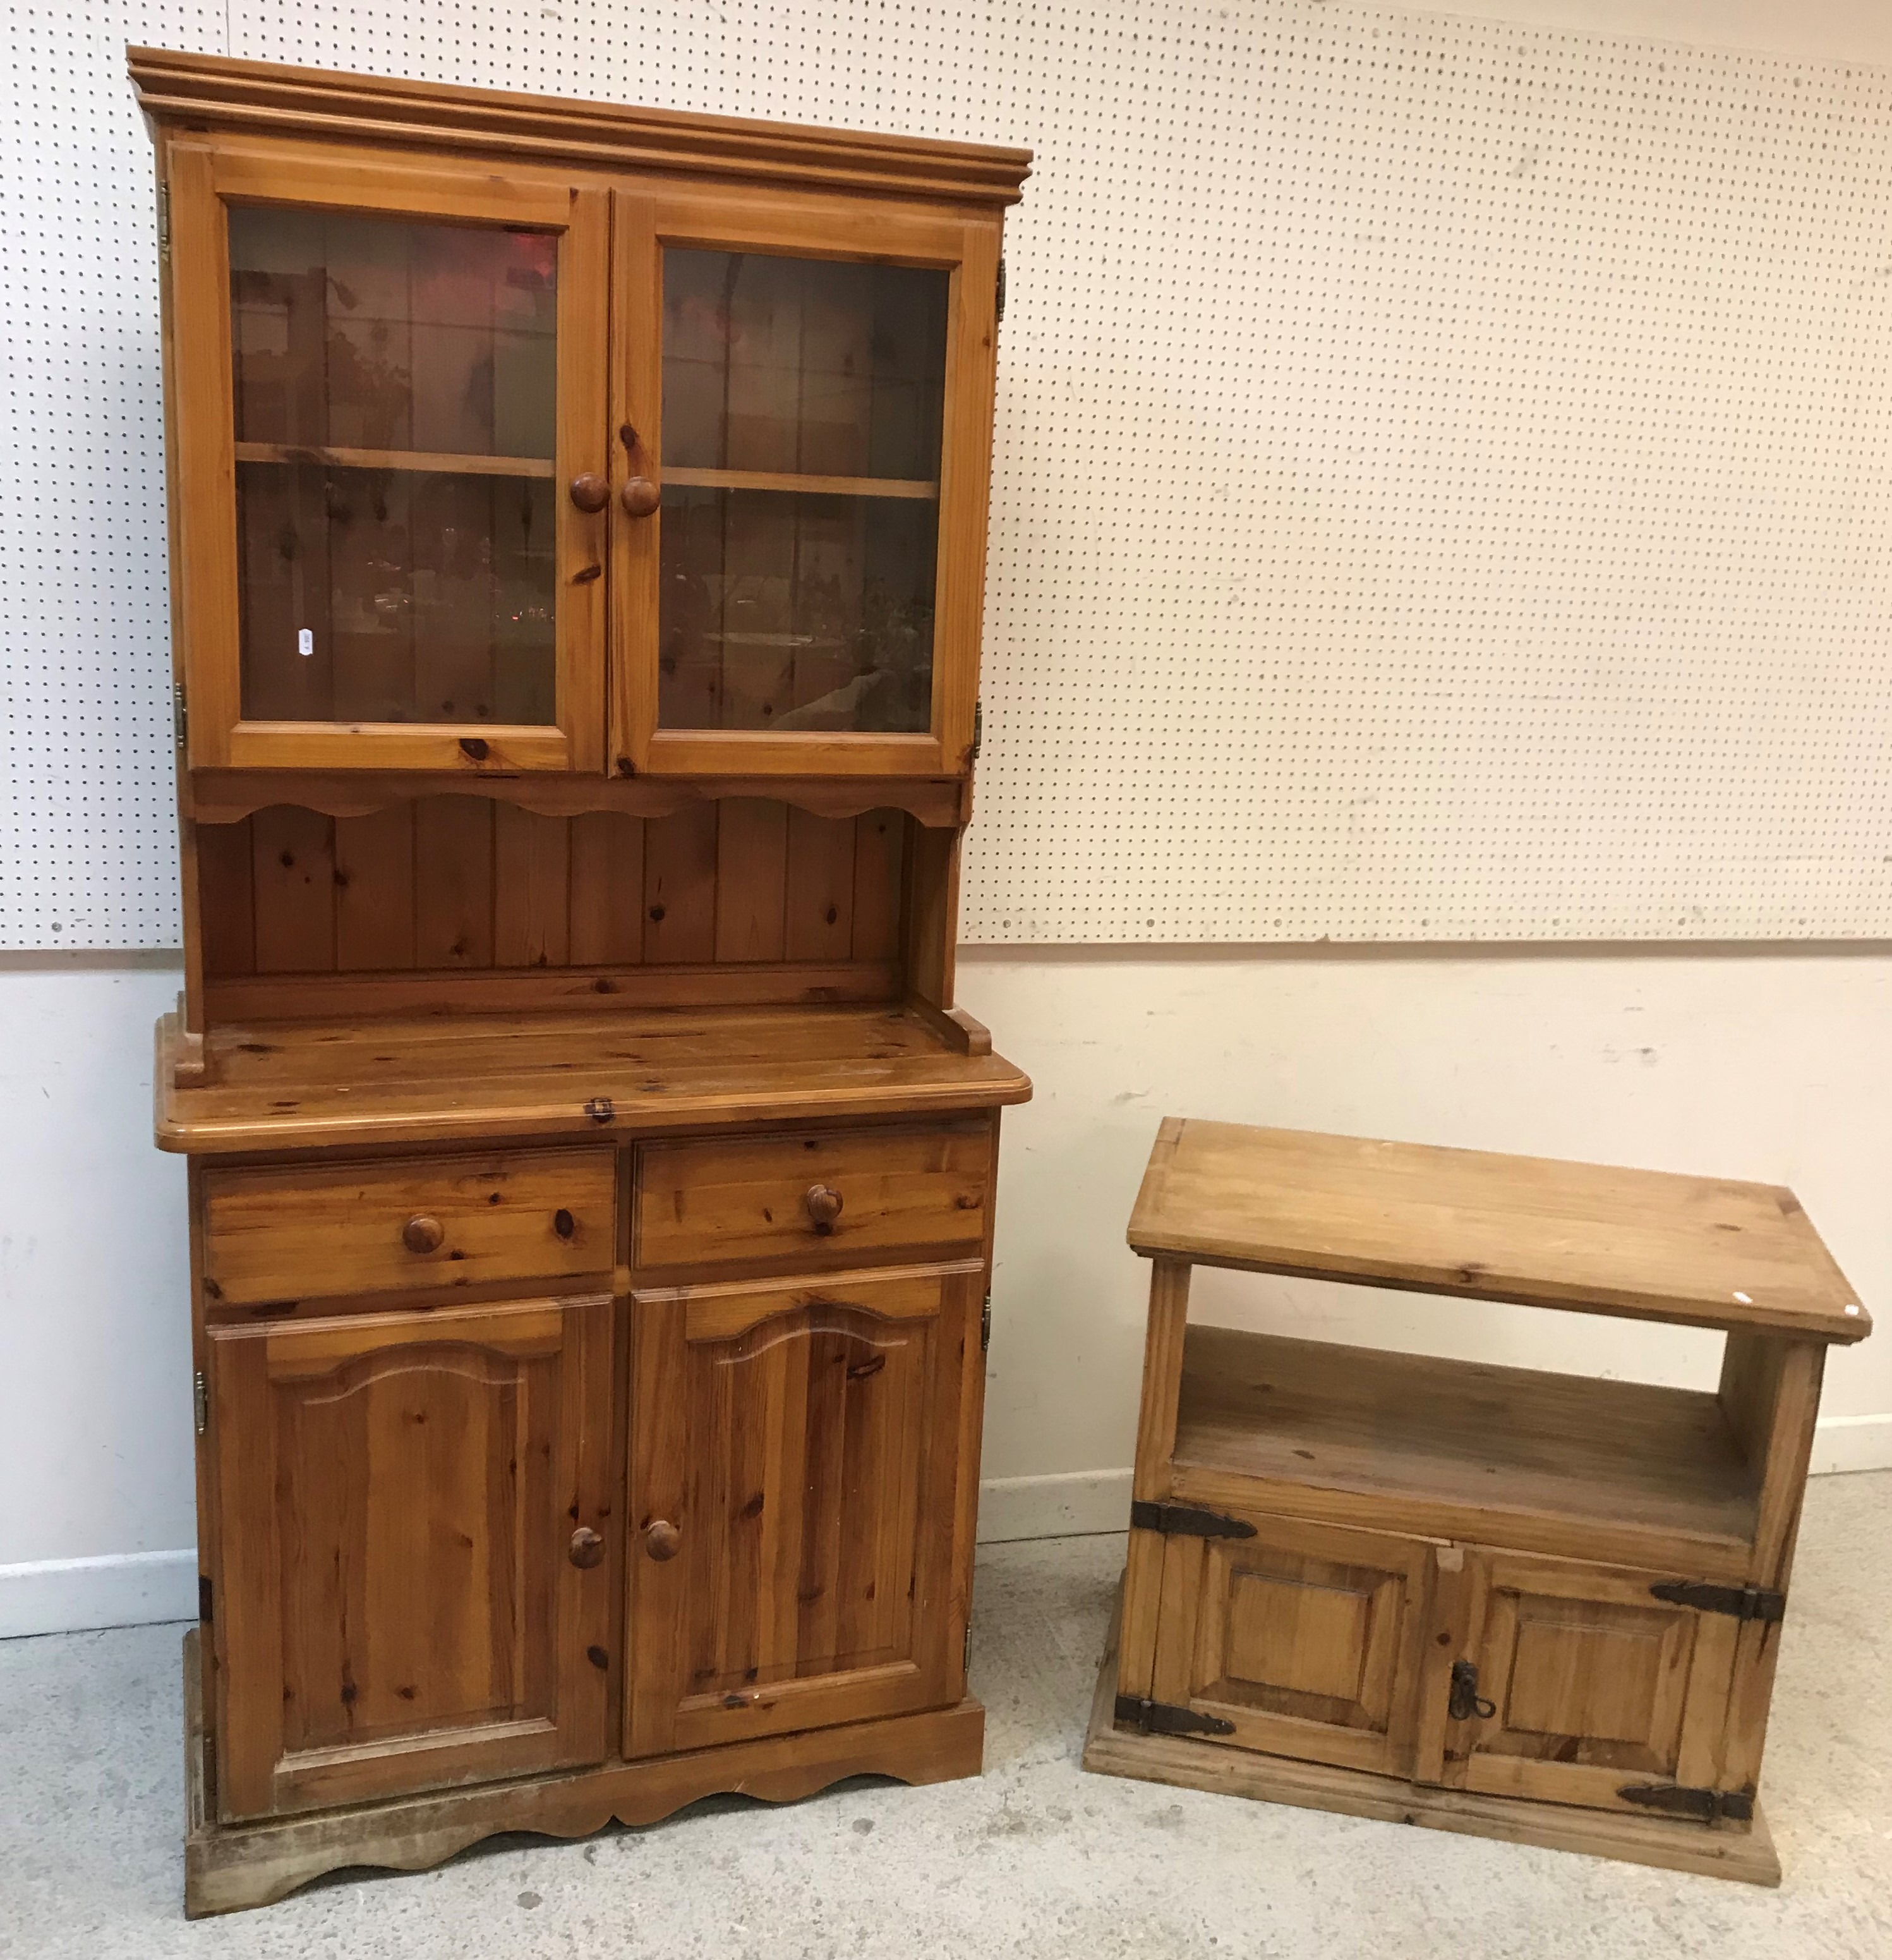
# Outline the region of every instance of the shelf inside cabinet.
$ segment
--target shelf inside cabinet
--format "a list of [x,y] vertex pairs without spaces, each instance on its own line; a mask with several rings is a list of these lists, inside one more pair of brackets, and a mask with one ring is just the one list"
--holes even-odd
[[882,1004],[865,1006],[583,1010],[256,1021],[214,1026],[204,1036],[202,1082],[174,1087],[183,1039],[173,1015],[159,1023],[157,1141],[167,1150],[208,1153],[550,1135],[608,1135],[757,1122],[994,1106],[1027,1099],[1029,1080],[1000,1056],[956,1049],[933,1020],[911,1008]]
[[237,441],[234,448],[237,463],[262,463],[456,475],[476,475],[549,479],[555,473],[552,458],[461,453],[306,445],[259,441]]
[[1232,1501],[1217,1480],[1229,1477],[1262,1483],[1269,1509],[1594,1558],[1604,1535],[1631,1557],[1689,1561],[1702,1570],[1738,1559],[1754,1542],[1759,1486],[1715,1395],[1700,1392],[1427,1357],[1193,1324],[1187,1332],[1175,1450],[1178,1492]]
[[664,471],[665,482],[679,487],[754,490],[831,496],[881,498],[936,501],[940,491],[937,480],[674,466]]

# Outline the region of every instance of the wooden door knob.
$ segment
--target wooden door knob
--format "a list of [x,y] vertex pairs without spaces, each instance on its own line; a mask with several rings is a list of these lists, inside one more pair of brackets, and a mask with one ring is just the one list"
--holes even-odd
[[654,1561],[665,1562],[676,1556],[681,1546],[681,1533],[678,1528],[668,1520],[660,1519],[653,1522],[646,1529],[644,1535],[645,1548],[648,1556]]
[[438,1219],[422,1214],[411,1217],[402,1230],[402,1242],[409,1251],[418,1255],[430,1254],[437,1250],[444,1241],[444,1230]]
[[833,1188],[819,1183],[809,1187],[804,1197],[804,1205],[817,1233],[829,1232],[843,1209],[843,1195]]
[[606,1544],[601,1535],[589,1527],[581,1526],[572,1534],[568,1548],[568,1557],[573,1566],[583,1569],[591,1569],[599,1564],[606,1555]]
[[580,511],[593,514],[603,510],[609,499],[610,491],[608,479],[598,473],[587,472],[574,477],[568,489],[572,503]]
[[662,498],[660,486],[647,476],[635,476],[628,478],[622,485],[619,494],[622,507],[628,515],[638,518],[647,517],[657,510]]

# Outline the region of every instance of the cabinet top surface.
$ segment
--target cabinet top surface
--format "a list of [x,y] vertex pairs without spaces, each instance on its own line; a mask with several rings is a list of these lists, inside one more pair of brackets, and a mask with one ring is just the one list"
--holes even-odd
[[1162,1122],[1128,1229],[1129,1244],[1143,1255],[1639,1318],[1850,1342],[1870,1333],[1871,1319],[1790,1191],[1779,1186],[1172,1117]]
[[165,1150],[204,1154],[557,1136],[612,1136],[754,1122],[942,1111],[1023,1102],[1032,1093],[1029,1079],[998,1055],[956,1053],[920,1018],[896,1007],[627,1010],[258,1023],[215,1027],[204,1039],[209,1077],[203,1086],[171,1087],[180,1036],[174,1015],[158,1023],[157,1141]]
[[129,69],[145,112],[159,124],[398,144],[424,143],[456,151],[761,180],[997,207],[1016,202],[1032,159],[1029,150],[697,114],[132,46],[127,49]]

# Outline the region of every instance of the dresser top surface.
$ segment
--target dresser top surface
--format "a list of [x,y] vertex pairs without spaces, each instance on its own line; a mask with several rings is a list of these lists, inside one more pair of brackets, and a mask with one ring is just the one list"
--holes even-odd
[[1792,1192],[1785,1187],[1173,1117],[1162,1122],[1130,1223],[1128,1242],[1138,1253],[1205,1264],[1702,1325],[1853,1342],[1871,1332],[1871,1319]]
[[762,1122],[939,1111],[1023,1102],[1032,1092],[1028,1078],[999,1055],[957,1053],[923,1017],[895,1005],[867,1007],[648,1009],[259,1023],[215,1027],[205,1036],[205,1077],[199,1085],[173,1086],[182,1045],[174,1015],[158,1023],[156,1140],[167,1150],[205,1155],[542,1136],[605,1136]]

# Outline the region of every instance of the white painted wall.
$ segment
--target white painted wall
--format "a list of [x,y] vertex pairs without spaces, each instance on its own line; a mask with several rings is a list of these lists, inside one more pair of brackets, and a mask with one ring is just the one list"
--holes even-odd
[[183,1164],[151,1145],[153,1021],[173,1003],[182,977],[172,956],[0,956],[0,1635],[196,1615],[189,1324]]
[[[1128,957],[1101,953],[962,953],[960,996],[1037,1082],[1036,1100],[1006,1118],[985,1454],[987,1536],[1121,1528],[1127,1509],[1146,1270],[1122,1242],[1129,1210],[1159,1115],[1190,1114],[1779,1180],[1794,1185],[1868,1306],[1892,1316],[1892,1246],[1885,1229],[1884,1169],[1892,1160],[1892,955],[1302,956],[1194,950]],[[176,993],[176,969],[159,956],[108,963],[65,956],[0,964],[0,1634],[189,1615],[195,1608],[183,1166],[150,1146],[151,1023]],[[1713,1378],[1713,1337],[1567,1315],[1208,1274],[1197,1283],[1198,1313],[1388,1345],[1706,1386]],[[1892,1465],[1892,1337],[1833,1357],[1819,1450],[1829,1468]]]

